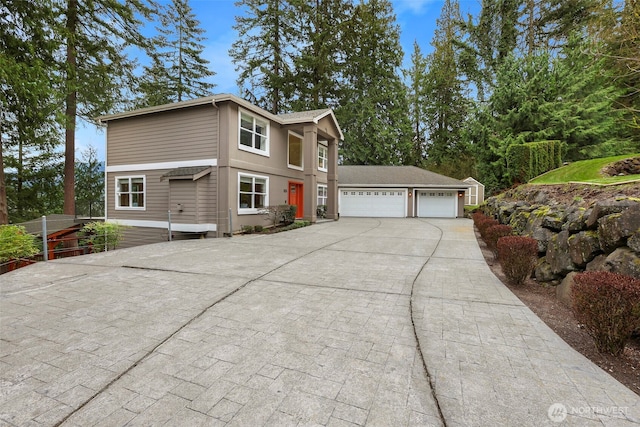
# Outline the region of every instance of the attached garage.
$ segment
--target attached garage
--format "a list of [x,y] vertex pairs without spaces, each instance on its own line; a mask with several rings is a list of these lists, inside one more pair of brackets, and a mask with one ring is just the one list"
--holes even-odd
[[437,190],[431,190],[427,191],[418,191],[417,214],[418,217],[429,217],[433,218],[444,217],[455,217],[457,212],[457,192],[453,191]]
[[401,190],[377,189],[370,189],[346,188],[340,190],[339,202],[340,212],[341,215],[351,217],[406,217],[407,195],[407,191]]
[[339,215],[347,217],[388,217],[392,218],[411,217],[450,218],[462,217],[464,213],[464,195],[470,184],[423,169],[412,166],[338,166]]

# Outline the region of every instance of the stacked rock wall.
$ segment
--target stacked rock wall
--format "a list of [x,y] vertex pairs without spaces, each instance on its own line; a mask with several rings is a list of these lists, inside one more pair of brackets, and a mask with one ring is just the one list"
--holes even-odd
[[540,193],[531,200],[515,200],[505,197],[493,197],[488,199],[482,208],[485,214],[496,218],[500,223],[510,225],[516,234],[529,236],[537,239],[540,258],[535,271],[535,277],[538,281],[558,284],[568,273],[589,270],[605,270],[640,278],[640,199],[623,195],[599,200],[590,206],[585,206],[576,199],[576,203],[564,204],[551,201],[544,193]]

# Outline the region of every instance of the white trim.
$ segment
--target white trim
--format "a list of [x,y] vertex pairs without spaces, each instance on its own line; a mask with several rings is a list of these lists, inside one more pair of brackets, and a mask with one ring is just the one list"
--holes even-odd
[[[305,155],[304,150],[304,137],[292,131],[288,131],[287,138],[287,162],[288,168],[301,171],[304,171],[304,159]],[[290,142],[289,137],[292,135],[300,140],[301,146],[300,145],[301,166],[291,164],[290,159]]]
[[[115,210],[122,211],[146,211],[147,201],[146,193],[147,189],[146,179],[146,175],[120,175],[114,177],[114,194],[115,198],[114,203]],[[133,194],[132,190],[131,179],[137,179],[142,177],[143,183],[143,206],[120,206],[120,202],[119,197],[122,193],[120,193],[119,188],[118,181],[126,179],[129,181],[129,192],[124,194]]]
[[[238,149],[263,156],[268,157],[270,156],[270,134],[271,120],[242,108],[238,106]],[[266,138],[265,142],[266,146],[264,150],[258,149],[252,146],[251,147],[241,144],[242,124],[242,115],[243,113],[249,116],[253,119],[253,128],[255,128],[255,123],[256,119],[266,122]],[[255,130],[251,129],[252,137],[256,135]]]
[[[328,166],[329,162],[328,151],[327,141],[318,141],[317,148],[317,153],[318,171],[324,172],[328,172]],[[324,168],[320,166],[320,149],[321,147],[325,149],[326,151],[326,157],[323,159],[326,160],[327,168]]]
[[217,159],[200,159],[196,160],[177,161],[167,162],[148,163],[136,164],[119,165],[111,166],[106,166],[105,171],[108,173],[136,171],[143,171],[167,169],[173,169],[181,167],[213,166],[217,166]]
[[[258,214],[264,208],[240,208],[240,194],[241,178],[245,177],[263,179],[265,180],[265,187],[266,191],[265,195],[264,206],[265,207],[269,206],[269,195],[270,191],[269,182],[269,177],[267,176],[258,175],[247,173],[242,172],[238,172],[237,187],[236,195],[237,199],[237,209],[238,215],[253,214]],[[252,194],[255,194],[255,185],[252,189]]]
[[[107,219],[106,221],[110,223],[115,223],[127,226],[153,228],[168,229],[168,221],[133,220],[115,219]],[[195,224],[191,223],[179,223],[171,222],[171,231],[190,232],[194,232],[217,231],[217,225],[210,223]]]

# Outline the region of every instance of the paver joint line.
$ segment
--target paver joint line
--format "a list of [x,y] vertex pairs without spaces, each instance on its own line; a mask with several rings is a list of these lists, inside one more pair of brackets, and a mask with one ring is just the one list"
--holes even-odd
[[[155,352],[157,349],[205,314],[205,313],[218,304],[224,301],[250,284],[260,280],[273,272],[302,258],[334,244],[340,243],[355,236],[350,236],[336,241],[294,258],[254,278],[247,281],[203,309],[195,316],[178,328],[138,359],[134,363],[86,400],[54,425],[56,427],[60,426],[76,413],[86,406],[97,397],[108,389],[121,378],[132,370]],[[381,222],[379,220],[376,226],[357,234],[358,235],[368,232],[380,226]],[[145,270],[153,270],[149,268],[139,268]],[[171,270],[161,270],[165,272]]]
[[438,397],[436,393],[434,381],[426,362],[421,346],[414,318],[413,303],[413,298],[415,285],[420,275],[431,259],[433,254],[436,251],[439,244],[442,239],[442,230],[438,227],[432,224],[429,224],[439,229],[440,233],[440,237],[432,253],[424,263],[412,282],[411,293],[409,300],[409,309],[414,336],[415,337],[417,350],[427,377],[429,383],[431,394],[436,406],[440,420],[444,427],[447,427],[447,423],[442,410]]

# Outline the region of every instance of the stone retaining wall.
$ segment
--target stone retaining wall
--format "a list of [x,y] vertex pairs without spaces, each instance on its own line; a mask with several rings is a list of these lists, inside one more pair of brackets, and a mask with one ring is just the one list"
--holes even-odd
[[569,273],[587,270],[605,270],[640,278],[640,199],[624,196],[620,196],[597,201],[593,206],[585,207],[575,204],[568,205],[554,203],[548,200],[526,201],[514,201],[499,197],[490,197],[482,208],[484,213],[497,219],[500,223],[510,225],[517,234],[530,236],[537,240],[540,258],[535,271],[535,277],[538,281],[558,285]]

